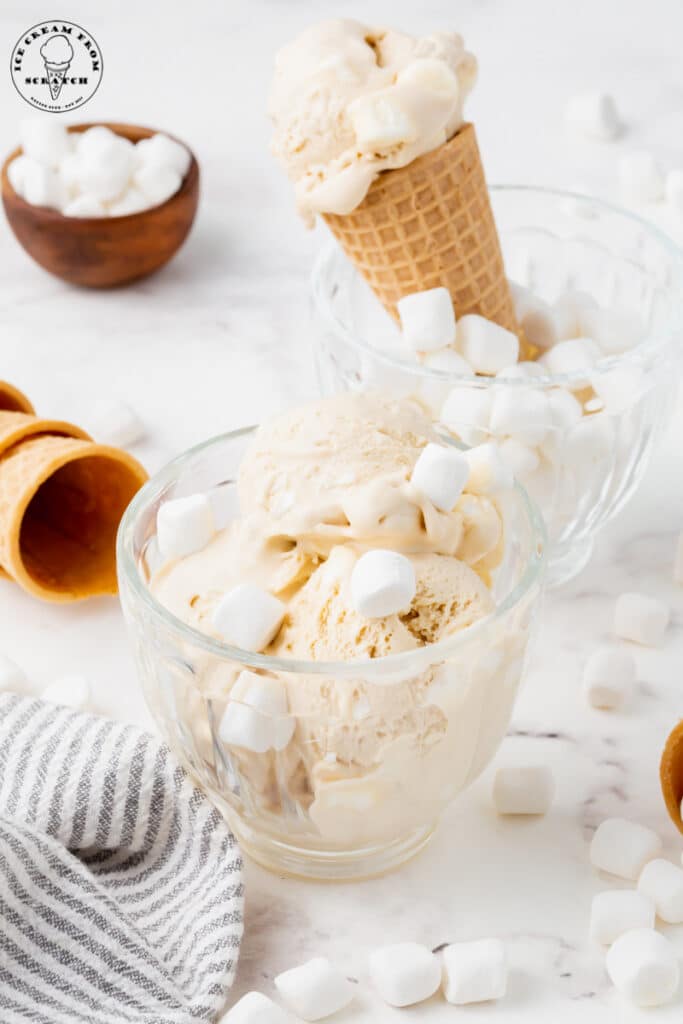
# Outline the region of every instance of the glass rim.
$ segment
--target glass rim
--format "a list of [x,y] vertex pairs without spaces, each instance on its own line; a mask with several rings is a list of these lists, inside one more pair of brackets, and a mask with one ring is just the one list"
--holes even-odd
[[[673,314],[668,317],[666,325],[657,332],[625,352],[601,358],[593,367],[560,374],[545,373],[521,378],[476,376],[465,376],[411,362],[374,347],[359,334],[354,332],[335,315],[322,286],[323,271],[334,258],[343,257],[343,253],[333,238],[328,238],[316,257],[310,277],[310,287],[316,309],[332,330],[353,348],[394,370],[420,378],[442,383],[456,382],[458,386],[479,388],[528,387],[544,388],[565,387],[585,381],[596,375],[608,373],[626,364],[638,364],[644,359],[668,347],[676,336],[676,324]],[[664,232],[642,217],[613,203],[584,194],[542,186],[506,184],[493,184],[488,186],[491,193],[500,194],[506,193],[537,194],[563,200],[575,201],[593,209],[598,208],[638,225],[665,250],[676,270],[677,286],[683,294],[683,250]]]
[[532,538],[524,569],[516,584],[490,614],[444,640],[409,651],[392,654],[376,659],[358,659],[342,661],[327,661],[287,658],[248,651],[216,639],[185,623],[158,601],[142,577],[134,552],[135,531],[141,514],[171,485],[179,480],[184,467],[212,447],[252,435],[258,427],[250,425],[212,437],[180,454],[164,466],[145,483],[126,509],[117,533],[116,551],[118,571],[139,602],[167,629],[209,654],[236,662],[246,668],[257,668],[273,672],[315,675],[333,675],[339,678],[357,678],[361,672],[365,679],[381,684],[384,678],[393,675],[408,676],[429,667],[437,660],[445,660],[459,648],[464,647],[493,622],[502,618],[522,600],[535,584],[542,582],[547,563],[548,539],[545,523],[538,508],[521,485],[515,481],[514,490],[521,500]]

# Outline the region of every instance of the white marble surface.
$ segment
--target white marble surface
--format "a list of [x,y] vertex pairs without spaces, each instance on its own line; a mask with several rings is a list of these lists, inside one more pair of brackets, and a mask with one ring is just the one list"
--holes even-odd
[[[366,950],[380,941],[414,938],[433,946],[454,939],[495,934],[507,939],[513,968],[509,996],[501,1004],[468,1011],[478,1021],[628,1022],[642,1019],[610,994],[599,952],[587,944],[590,896],[606,884],[587,865],[587,843],[598,820],[616,812],[657,826],[676,859],[683,845],[668,822],[658,791],[657,767],[663,739],[682,711],[683,593],[670,582],[674,537],[683,524],[683,479],[679,452],[683,415],[679,412],[637,498],[600,539],[593,562],[573,584],[550,596],[530,676],[500,757],[547,758],[558,778],[558,798],[545,821],[496,820],[489,805],[490,771],[454,807],[427,852],[396,876],[348,888],[281,881],[249,865],[246,931],[236,993],[258,986],[270,992],[273,974],[315,953],[327,953],[362,983]],[[75,290],[44,274],[19,250],[6,226],[0,227],[0,374],[28,390],[40,412],[87,422],[98,402],[110,394],[133,403],[149,426],[149,443],[138,452],[152,467],[205,436],[254,420],[316,390],[307,352],[307,272],[320,238],[305,233],[293,211],[288,188],[269,158],[265,101],[274,48],[315,16],[370,14],[362,4],[248,2],[148,5],[72,0],[68,16],[92,30],[104,51],[105,79],[82,119],[122,119],[172,130],[195,148],[203,169],[203,197],[196,229],[178,259],[156,277],[126,290],[98,294]],[[481,59],[481,78],[471,105],[490,179],[566,186],[580,182],[602,196],[614,193],[616,154],[629,147],[652,146],[667,167],[683,160],[683,81],[679,42],[683,26],[681,0],[576,0],[571,5],[535,0],[461,0],[456,23]],[[116,601],[101,600],[76,608],[41,606],[0,580],[0,647],[21,663],[39,686],[57,672],[79,668],[91,674],[98,708],[122,718],[147,723]],[[585,708],[579,692],[581,663],[592,646],[609,635],[613,598],[627,586],[650,591],[672,602],[673,622],[661,651],[637,650],[640,685],[636,701],[623,713],[601,713]],[[616,94],[628,131],[616,145],[571,142],[559,118],[568,94],[597,85]],[[412,28],[447,27],[455,7],[434,1],[375,0],[371,17]],[[0,9],[0,27],[7,53],[18,35],[45,15],[45,6],[31,0]],[[8,151],[16,142],[18,120],[28,112],[5,75],[0,110],[0,148]],[[399,1012],[380,1007],[360,984],[357,1007],[338,1021],[398,1021]],[[445,1021],[465,1014],[436,1001],[402,1015],[409,1020]],[[657,1021],[681,1020],[683,992],[675,1005],[653,1015]],[[670,929],[683,956],[683,929]]]

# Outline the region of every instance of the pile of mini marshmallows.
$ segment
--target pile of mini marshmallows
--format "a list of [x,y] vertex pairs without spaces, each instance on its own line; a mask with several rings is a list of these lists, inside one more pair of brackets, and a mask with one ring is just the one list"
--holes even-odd
[[190,154],[183,145],[160,133],[134,143],[103,126],[94,126],[81,133],[69,133],[61,122],[42,120],[23,121],[21,128],[22,153],[8,164],[7,172],[9,180],[16,193],[32,205],[53,208],[70,217],[113,217],[130,215],[162,204],[178,191],[190,165]]

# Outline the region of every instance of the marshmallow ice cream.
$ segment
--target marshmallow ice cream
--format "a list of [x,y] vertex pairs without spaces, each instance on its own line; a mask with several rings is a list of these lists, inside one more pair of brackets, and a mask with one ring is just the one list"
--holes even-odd
[[299,211],[310,223],[318,213],[349,214],[362,200],[381,171],[402,167],[451,138],[462,125],[464,103],[476,79],[477,65],[458,33],[440,32],[417,38],[390,29],[369,27],[353,20],[336,20],[314,25],[278,52],[269,108],[274,128],[272,150],[294,184]]

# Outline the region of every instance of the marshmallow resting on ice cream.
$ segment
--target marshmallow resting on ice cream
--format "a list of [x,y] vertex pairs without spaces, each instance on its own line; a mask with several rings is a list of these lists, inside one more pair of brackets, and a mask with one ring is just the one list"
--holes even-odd
[[463,124],[463,105],[477,77],[476,58],[465,50],[462,37],[455,33],[440,32],[417,38],[389,29],[372,28],[352,20],[332,20],[311,27],[277,53],[269,110],[274,126],[272,149],[295,185],[298,209],[310,223],[317,213],[347,214],[357,207],[380,172],[404,166],[450,139]]

